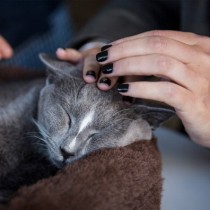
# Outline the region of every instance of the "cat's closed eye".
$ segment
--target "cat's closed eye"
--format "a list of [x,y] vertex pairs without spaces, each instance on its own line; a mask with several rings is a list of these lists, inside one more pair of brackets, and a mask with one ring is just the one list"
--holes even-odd
[[70,129],[71,127],[72,122],[70,114],[66,111],[67,117],[68,115],[68,119],[67,123]]
[[89,141],[98,133],[93,133],[89,135],[87,139]]

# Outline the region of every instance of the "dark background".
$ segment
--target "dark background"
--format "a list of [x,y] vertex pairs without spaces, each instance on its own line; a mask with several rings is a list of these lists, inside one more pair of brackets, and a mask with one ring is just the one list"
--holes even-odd
[[71,10],[72,17],[76,26],[76,29],[80,30],[82,26],[93,16],[99,11],[108,0],[66,0],[66,1],[69,6],[70,12]]

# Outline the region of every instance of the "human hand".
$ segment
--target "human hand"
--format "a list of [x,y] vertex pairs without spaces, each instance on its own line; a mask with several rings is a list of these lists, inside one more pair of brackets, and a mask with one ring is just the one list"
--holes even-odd
[[1,36],[0,37],[0,60],[3,59],[7,59],[11,58],[13,54],[13,50],[9,43]]
[[93,83],[97,81],[99,74],[100,65],[96,61],[95,57],[98,52],[100,52],[101,48],[104,44],[105,43],[97,42],[92,42],[87,45],[79,50],[76,50],[72,48],[62,49],[63,48],[58,48],[58,50],[56,52],[57,57],[62,60],[65,60],[72,63],[78,63],[82,61],[83,63],[83,76],[84,80],[88,83]]
[[[123,95],[138,98],[142,98],[160,101],[174,107],[178,116],[182,121],[189,136],[197,143],[210,148],[210,59],[210,38],[191,33],[171,31],[152,31],[115,41],[110,48],[96,55],[98,62],[103,65],[100,78],[109,78],[112,86],[116,83],[118,76],[133,75],[154,75],[160,77],[167,78],[167,81],[149,82],[143,81],[123,83],[118,86],[118,91]],[[110,87],[103,88],[99,82],[98,87],[107,91]]]

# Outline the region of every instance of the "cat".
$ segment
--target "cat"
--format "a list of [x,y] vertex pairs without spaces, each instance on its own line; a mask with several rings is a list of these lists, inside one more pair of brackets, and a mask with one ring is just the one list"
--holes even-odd
[[152,137],[152,131],[162,123],[173,115],[174,111],[168,108],[152,107],[140,104],[138,100],[133,104],[124,103],[120,94],[114,89],[105,92],[98,89],[95,84],[86,84],[82,78],[82,64],[77,65],[73,65],[67,62],[58,60],[56,57],[41,53],[40,58],[47,68],[47,77],[43,79],[27,82],[17,83],[0,83],[0,122],[1,126],[0,131],[0,202],[8,201],[11,196],[20,186],[31,184],[42,178],[55,174],[58,169],[79,159],[97,150],[107,148],[122,147],[140,140],[150,140]]
[[38,109],[38,116],[36,124],[42,135],[42,139],[46,144],[47,151],[49,159],[58,167],[62,167],[64,165],[81,158],[90,153],[96,150],[107,148],[122,147],[140,140],[150,140],[152,137],[152,130],[159,126],[163,122],[173,115],[174,111],[171,109],[156,107],[151,107],[137,103],[129,104],[124,103],[120,94],[114,89],[105,92],[98,89],[95,84],[87,84],[83,81],[82,76],[81,66],[74,66],[67,62],[61,61],[54,57],[41,53],[40,57],[43,63],[47,66],[48,72],[48,77],[45,85],[40,93]]

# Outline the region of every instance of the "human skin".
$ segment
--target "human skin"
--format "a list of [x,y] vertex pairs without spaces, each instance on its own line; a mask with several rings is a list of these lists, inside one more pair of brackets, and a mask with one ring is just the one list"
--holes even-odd
[[5,38],[0,35],[0,60],[3,59],[7,59],[11,58],[13,54],[13,50],[11,46],[6,40]]
[[[210,59],[210,38],[191,33],[174,31],[151,31],[121,39],[111,43],[113,45],[97,56],[99,61],[102,55],[107,54],[107,58],[102,62],[98,62],[103,66],[113,63],[113,71],[108,74],[99,73],[99,67],[95,68],[97,79],[89,81],[85,73],[91,69],[86,66],[84,69],[84,80],[87,82],[97,82],[98,86],[101,90],[108,90],[114,86],[119,76],[132,76],[153,75],[168,79],[164,81],[153,82],[145,81],[126,82],[128,88],[123,92],[119,92],[123,95],[138,98],[142,98],[160,101],[166,103],[174,108],[178,117],[182,120],[184,126],[191,139],[195,142],[206,147],[210,147]],[[99,82],[103,78],[107,78],[111,80],[111,85],[106,85]],[[70,62],[73,58],[72,54],[70,57],[71,48],[65,52]],[[89,58],[87,53],[83,59],[85,60]],[[78,52],[82,57],[83,53]]]

